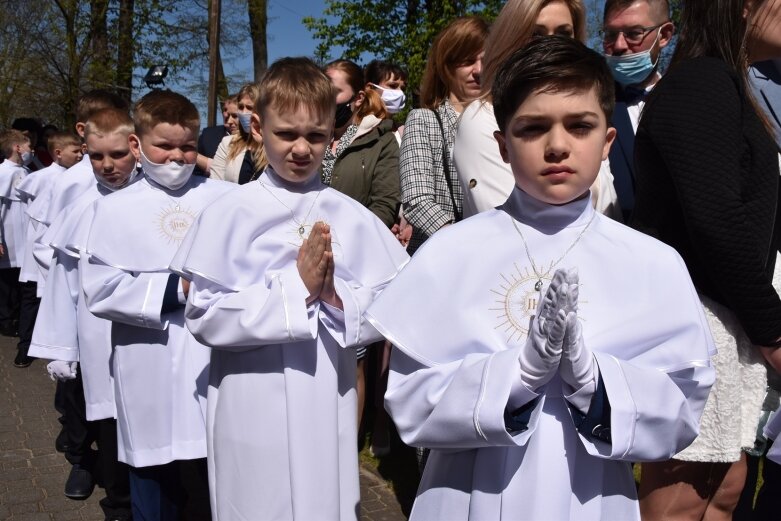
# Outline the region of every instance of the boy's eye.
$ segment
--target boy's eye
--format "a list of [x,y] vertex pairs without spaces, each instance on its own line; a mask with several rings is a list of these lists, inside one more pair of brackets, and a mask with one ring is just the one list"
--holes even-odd
[[564,28],[560,28],[556,30],[556,35],[558,35],[568,37],[574,37],[574,33],[572,29],[573,28],[565,27]]
[[125,157],[129,154],[129,150],[124,150],[126,151],[117,151],[110,154],[113,160],[114,159],[121,159]]
[[285,131],[274,132],[276,136],[283,140],[288,141],[295,139],[296,135],[292,132],[286,131]]
[[321,133],[310,133],[307,138],[312,143],[322,143],[326,141],[327,140],[327,136],[325,134]]
[[591,123],[585,122],[578,122],[570,125],[570,131],[574,134],[584,135],[589,133],[594,127]]
[[515,133],[517,136],[524,137],[532,137],[544,133],[548,128],[541,124],[528,124],[530,125],[525,125],[518,128]]

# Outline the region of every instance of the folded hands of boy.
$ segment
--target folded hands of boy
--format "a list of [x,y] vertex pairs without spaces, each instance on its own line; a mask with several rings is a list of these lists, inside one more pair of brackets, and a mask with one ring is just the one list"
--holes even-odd
[[528,339],[519,356],[522,380],[530,389],[537,389],[550,381],[557,372],[572,393],[595,380],[597,368],[593,355],[583,342],[581,325],[577,318],[578,276],[576,269],[567,270],[559,269],[555,273],[545,295],[539,303],[536,315],[531,320]]
[[325,223],[318,221],[313,227],[308,238],[304,240],[298,254],[297,267],[301,278],[310,295],[306,299],[307,305],[319,300],[339,309],[343,309],[343,303],[335,291],[334,280],[334,273],[335,269],[331,244],[330,227]]

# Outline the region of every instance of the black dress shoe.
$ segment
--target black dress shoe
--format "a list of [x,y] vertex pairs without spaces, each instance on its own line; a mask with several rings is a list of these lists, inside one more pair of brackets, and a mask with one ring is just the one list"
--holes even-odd
[[69,439],[66,431],[62,429],[56,438],[55,443],[55,448],[58,452],[62,453],[66,453],[70,448]]
[[30,366],[35,359],[35,358],[26,355],[26,351],[19,350],[14,360],[14,366],[18,368],[25,368]]
[[78,464],[74,464],[71,470],[65,486],[65,496],[71,499],[82,500],[89,498],[93,491],[95,484],[93,477],[90,471],[82,467]]

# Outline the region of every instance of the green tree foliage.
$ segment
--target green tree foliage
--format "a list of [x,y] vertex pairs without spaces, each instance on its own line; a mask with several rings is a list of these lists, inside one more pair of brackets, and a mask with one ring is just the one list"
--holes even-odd
[[[130,100],[146,90],[141,78],[152,64],[167,64],[170,77],[176,77],[193,100],[205,99],[208,49],[207,0],[25,0],[0,0],[0,128],[8,126],[14,118],[22,116],[37,117],[65,128],[73,128],[75,101],[82,93],[95,88],[113,89]],[[223,0],[223,28],[221,45],[225,59],[232,59],[237,55],[240,43],[248,38],[247,0]]]
[[[436,34],[456,17],[472,14],[480,14],[490,21],[497,15],[505,1],[499,0],[327,0],[323,18],[306,17],[303,22],[319,42],[316,57],[322,63],[341,57],[360,62],[362,55],[368,54],[399,64],[407,68],[409,75],[409,85],[413,90],[418,87],[425,67],[427,53]],[[334,49],[344,49],[340,56],[333,56]]]

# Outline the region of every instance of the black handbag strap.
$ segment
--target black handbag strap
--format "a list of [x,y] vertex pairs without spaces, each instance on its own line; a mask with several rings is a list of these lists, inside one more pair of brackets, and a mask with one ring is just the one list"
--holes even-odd
[[443,123],[441,117],[436,109],[432,109],[432,110],[440,128],[442,139],[442,162],[446,181],[451,201],[453,207],[454,219],[455,222],[462,220],[462,216],[456,204],[452,183],[448,161],[447,141]]

